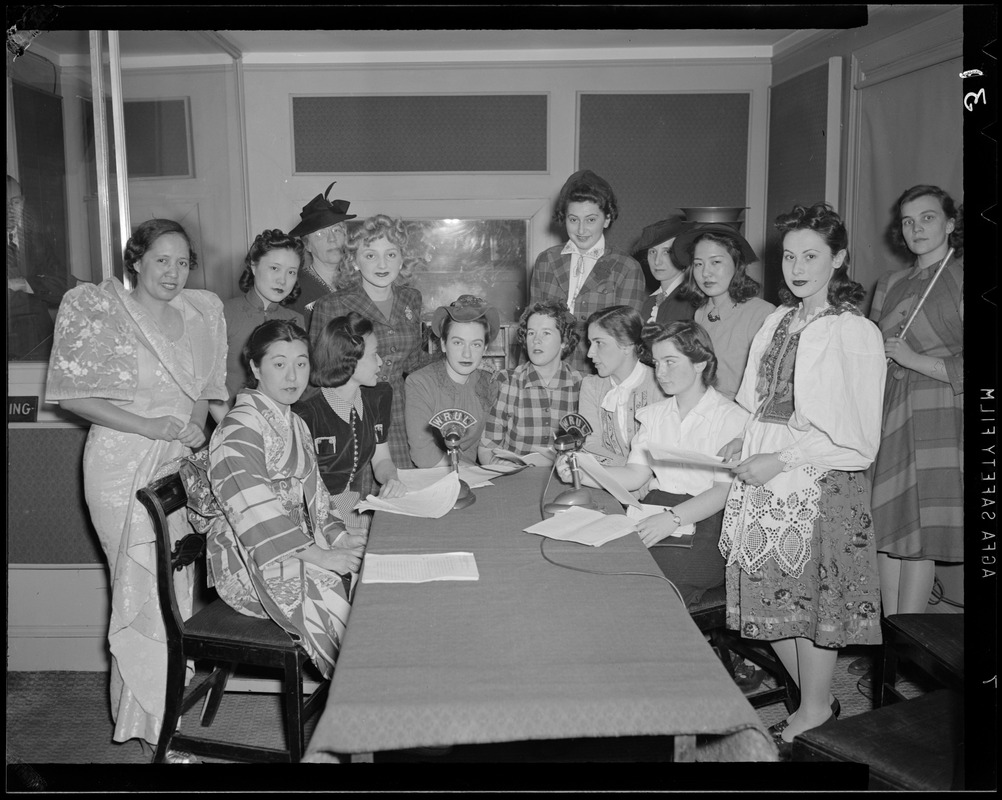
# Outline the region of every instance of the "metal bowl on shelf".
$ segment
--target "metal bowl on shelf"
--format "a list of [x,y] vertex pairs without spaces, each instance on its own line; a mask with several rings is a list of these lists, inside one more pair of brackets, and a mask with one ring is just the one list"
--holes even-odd
[[683,207],[682,210],[687,220],[692,222],[711,223],[733,223],[740,222],[742,213],[748,207]]

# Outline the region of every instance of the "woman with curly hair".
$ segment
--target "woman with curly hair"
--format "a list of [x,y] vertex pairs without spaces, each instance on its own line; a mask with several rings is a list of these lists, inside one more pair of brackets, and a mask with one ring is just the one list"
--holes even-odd
[[501,460],[495,451],[508,451],[521,456],[532,452],[552,454],[552,436],[564,414],[577,412],[582,375],[564,361],[578,344],[577,321],[563,301],[533,303],[521,315],[516,340],[527,349],[528,363],[497,373],[498,395],[485,427],[478,451],[480,464],[488,464]]
[[719,549],[727,561],[727,624],[745,638],[769,641],[801,692],[797,710],[771,730],[781,753],[789,753],[793,737],[838,716],[840,705],[829,693],[839,647],[880,642],[880,599],[867,467],[874,461],[880,441],[881,402],[886,369],[880,330],[857,309],[864,289],[848,277],[847,231],[839,215],[825,202],[807,208],[799,206],[777,218],[776,227],[783,235],[783,305],[768,317],[751,344],[748,363],[735,401],[753,415],[742,436],[721,452],[728,459],[741,450],[725,510]]
[[405,376],[435,359],[422,349],[422,296],[419,290],[408,285],[415,263],[407,254],[408,235],[403,220],[377,215],[367,219],[351,233],[346,247],[353,272],[339,284],[339,289],[316,302],[310,324],[310,337],[315,347],[320,334],[331,320],[354,311],[372,322],[377,348],[382,357],[377,379],[392,387],[392,407],[388,441],[392,461],[403,469],[411,466],[405,421]]
[[264,231],[257,236],[245,256],[245,268],[239,280],[239,287],[243,294],[224,302],[223,309],[227,332],[227,364],[226,385],[229,401],[210,403],[210,411],[218,424],[232,406],[237,394],[251,377],[243,360],[243,348],[253,330],[267,320],[276,319],[288,320],[305,329],[303,316],[290,307],[300,295],[301,289],[298,278],[305,250],[303,241],[276,228]]
[[693,319],[709,332],[719,362],[717,391],[729,399],[734,398],[746,365],[751,341],[775,306],[756,296],[761,285],[747,274],[746,267],[759,260],[748,242],[730,226],[722,223],[706,223],[681,233],[676,238],[672,247],[672,257],[683,270],[691,266],[681,295],[696,308]]
[[[957,209],[951,196],[937,186],[919,185],[905,191],[895,204],[894,236],[900,246],[905,246],[916,258],[910,269],[885,273],[878,283],[870,316],[884,334],[885,355],[894,362],[889,369],[885,392],[883,438],[873,472],[873,507],[885,614],[924,613],[932,590],[936,561],[963,562],[963,437],[964,433],[963,330],[963,242],[962,209]],[[955,253],[935,283],[904,338],[900,330],[952,245]]]

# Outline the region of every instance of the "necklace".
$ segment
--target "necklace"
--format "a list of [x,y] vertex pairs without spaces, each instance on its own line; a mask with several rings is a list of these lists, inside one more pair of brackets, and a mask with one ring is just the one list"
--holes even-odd
[[311,263],[307,268],[311,274],[327,288],[333,292],[336,288],[334,283],[329,282],[316,270]]
[[713,305],[711,300],[712,309],[707,312],[707,320],[711,322],[718,322],[721,318],[718,307]]
[[[351,436],[353,451],[352,465],[351,470],[346,482],[346,488],[350,489],[353,480],[357,471],[359,463],[359,445],[356,427],[357,413],[353,404],[349,412],[349,422],[351,429]],[[324,387],[322,393],[329,406],[337,413],[332,397],[337,396],[333,389]]]

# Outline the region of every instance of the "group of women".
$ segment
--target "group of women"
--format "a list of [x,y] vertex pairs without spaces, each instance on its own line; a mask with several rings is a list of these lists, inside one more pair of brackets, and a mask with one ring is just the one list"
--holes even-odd
[[[493,375],[481,362],[500,325],[498,310],[467,294],[435,311],[431,324],[442,351],[432,356],[421,343],[421,292],[408,284],[407,232],[402,222],[379,214],[346,231],[348,203],[319,195],[304,208],[296,229],[263,231],[248,251],[240,295],[224,304],[211,292],[183,288],[196,259],[187,233],[175,222],[150,219],[130,237],[124,257],[135,288],[113,279],[67,292],[57,319],[46,395],[92,423],[84,458],[86,498],[112,573],[111,694],[116,740],[158,740],[166,658],[155,584],[153,535],[134,492],[182,463],[195,511],[208,519],[210,579],[221,597],[240,612],[273,619],[301,642],[323,675],[330,675],[337,656],[367,535],[367,521],[354,506],[378,484],[383,497],[404,493],[397,468],[446,464],[446,449],[428,419],[445,408],[465,409],[477,420],[459,444],[462,459],[485,462],[547,449],[562,415],[577,410],[592,424],[588,448],[645,501],[667,509],[640,522],[640,535],[687,603],[726,582],[729,625],[748,638],[770,641],[801,691],[801,706],[772,732],[780,747],[838,712],[829,690],[838,647],[879,642],[879,608],[909,610],[912,596],[928,595],[927,562],[961,559],[962,455],[945,464],[944,448],[962,440],[962,221],[949,196],[934,187],[915,187],[898,202],[899,230],[917,262],[879,285],[870,323],[858,309],[864,290],[848,277],[847,233],[839,216],[826,204],[795,208],[776,220],[783,237],[783,304],[777,309],[756,297],[758,286],[744,271],[757,255],[733,227],[670,219],[646,228],[640,242],[660,289],[646,298],[638,260],[605,246],[604,233],[618,213],[609,184],[586,169],[570,178],[558,197],[556,218],[566,226],[569,242],[540,254],[517,333],[526,362]],[[667,447],[722,457],[719,470],[673,464],[656,455]],[[901,329],[952,244],[955,254],[906,332]],[[186,460],[205,443],[208,412],[218,421],[207,449]],[[179,597],[191,604],[188,573],[178,573]],[[174,514],[171,535],[183,535],[184,520]]]

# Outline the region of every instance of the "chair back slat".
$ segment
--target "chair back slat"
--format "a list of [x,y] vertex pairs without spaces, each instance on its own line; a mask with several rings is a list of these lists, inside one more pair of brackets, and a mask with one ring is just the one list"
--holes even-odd
[[187,494],[179,473],[174,472],[137,491],[137,498],[148,510],[156,538],[157,563],[156,567],[158,595],[168,640],[179,640],[184,630],[184,622],[179,609],[175,593],[173,574],[202,556],[205,551],[205,537],[197,533],[190,533],[182,538],[172,552],[168,520],[170,515],[184,509],[187,502]]

